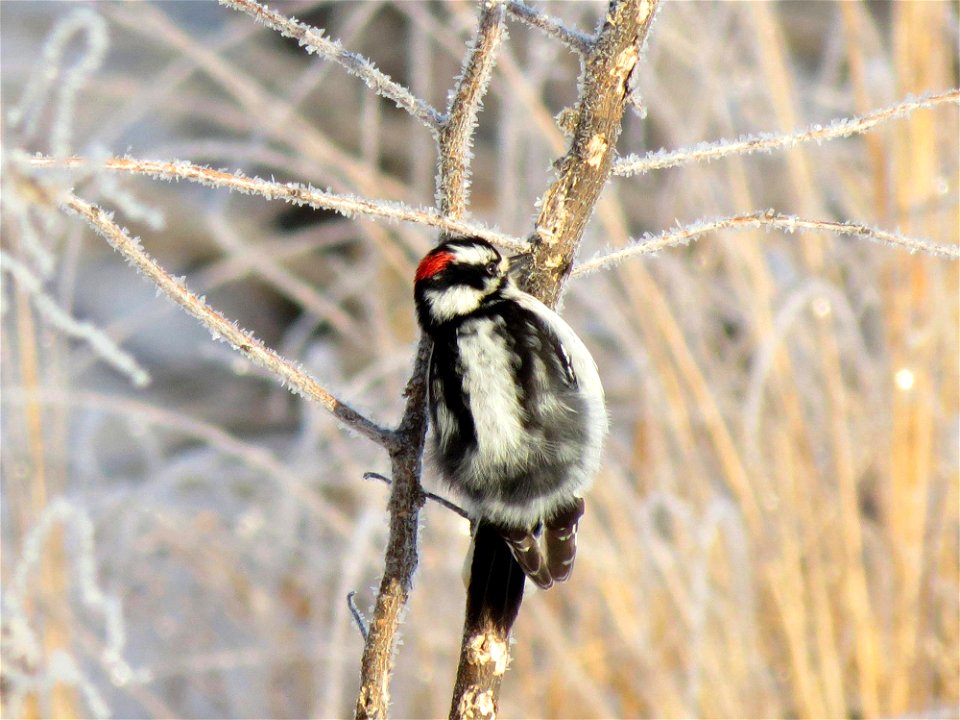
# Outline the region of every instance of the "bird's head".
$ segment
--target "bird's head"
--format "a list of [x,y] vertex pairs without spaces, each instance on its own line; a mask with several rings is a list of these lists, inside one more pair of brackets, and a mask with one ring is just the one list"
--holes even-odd
[[449,240],[437,246],[422,259],[417,268],[414,287],[418,318],[422,327],[428,330],[473,313],[486,304],[500,300],[503,289],[511,283],[510,275],[511,259],[504,257],[491,243],[476,237]]

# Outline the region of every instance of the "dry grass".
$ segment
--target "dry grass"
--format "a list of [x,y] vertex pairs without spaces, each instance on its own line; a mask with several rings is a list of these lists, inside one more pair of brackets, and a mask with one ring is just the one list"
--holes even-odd
[[[159,261],[217,308],[382,425],[396,424],[416,342],[410,283],[415,261],[437,236],[434,228],[354,219],[198,186],[80,169],[37,168],[33,181],[10,163],[15,151],[182,160],[418,207],[433,205],[435,162],[429,130],[338,68],[310,56],[244,16],[207,3],[93,4],[103,21],[104,63],[84,82],[61,72],[50,100],[19,126],[7,114],[40,81],[43,40],[74,4],[1,2],[4,132],[3,251],[27,264],[60,307],[98,327],[153,377],[144,391],[100,358],[115,351],[66,337],[23,284],[2,276],[4,701],[23,691],[25,717],[84,716],[107,710],[117,717],[333,717],[352,712],[362,643],[344,598],[352,589],[366,612],[381,570],[387,491],[362,473],[388,471],[388,457],[367,439],[340,431],[325,410],[289,394],[166,302],[81,223],[51,207],[40,180],[113,210]],[[603,469],[589,497],[577,569],[567,585],[526,599],[499,707],[515,717],[953,717],[958,703],[960,307],[957,263],[845,237],[751,229],[722,232],[573,280],[562,309],[596,355],[609,398],[612,431]],[[618,148],[626,155],[762,131],[787,132],[957,86],[957,5],[935,2],[667,3],[659,15],[637,83],[647,115],[628,118]],[[958,111],[954,102],[880,124],[864,135],[613,179],[587,228],[581,258],[680,223],[767,209],[814,219],[858,222],[953,247],[958,245]],[[511,19],[475,138],[470,220],[522,239],[566,142],[553,117],[575,98],[578,59],[563,44]],[[442,108],[476,21],[473,3],[283,3],[278,9],[324,28],[435,107]],[[396,717],[446,715],[462,624],[465,522],[432,503],[424,511],[421,564],[405,622],[393,690]],[[593,29],[604,3],[552,3],[548,10],[586,32]],[[77,67],[100,36],[89,18],[86,32],[65,44],[64,67]]]

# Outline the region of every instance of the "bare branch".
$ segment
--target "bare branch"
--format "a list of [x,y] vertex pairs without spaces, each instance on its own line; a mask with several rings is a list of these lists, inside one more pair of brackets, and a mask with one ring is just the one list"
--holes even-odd
[[549,305],[555,304],[587,221],[609,176],[617,140],[621,131],[622,116],[632,90],[630,80],[658,6],[657,0],[624,0],[611,3],[598,38],[587,60],[577,107],[573,142],[567,154],[559,161],[559,177],[542,197],[536,227],[537,241],[533,250],[533,265],[527,284],[527,289]]
[[[392,668],[395,642],[401,614],[406,605],[418,559],[417,540],[418,514],[426,497],[420,484],[421,465],[427,425],[426,412],[426,372],[431,350],[429,338],[421,335],[416,364],[406,390],[407,402],[403,421],[397,431],[398,444],[391,454],[393,484],[389,503],[390,529],[384,570],[361,663],[361,684],[356,707],[357,718],[386,717],[389,701],[389,680]],[[483,4],[476,38],[469,53],[451,101],[448,116],[438,137],[440,155],[437,200],[440,215],[458,220],[465,213],[468,196],[470,145],[481,100],[487,88],[496,50],[502,36],[504,11],[500,0],[492,0]]]
[[476,119],[482,98],[486,91],[496,56],[496,52],[503,35],[504,7],[502,1],[486,2],[481,12],[477,36],[467,58],[449,105],[447,116],[440,133],[438,208],[442,215],[457,219],[465,215],[469,193],[469,164],[471,159],[470,142],[476,126]]
[[622,176],[643,174],[650,171],[694,163],[706,162],[732,155],[744,155],[760,152],[771,152],[809,142],[821,142],[863,133],[883,123],[907,116],[919,109],[934,107],[941,104],[960,102],[960,89],[953,89],[941,93],[924,95],[918,98],[910,97],[885,108],[856,117],[835,119],[824,125],[816,124],[792,133],[760,133],[741,136],[734,140],[723,139],[710,143],[702,143],[693,148],[685,148],[669,151],[663,149],[648,153],[644,156],[632,155],[623,157],[614,164],[613,173]]
[[376,424],[339,400],[320,385],[318,381],[262,343],[251,334],[242,330],[187,289],[183,281],[172,276],[142,249],[138,240],[129,236],[125,231],[114,223],[110,214],[72,194],[66,194],[61,200],[61,206],[66,210],[83,218],[110,244],[172,300],[207,327],[215,339],[226,341],[248,359],[274,374],[292,391],[317,402],[329,411],[344,425],[388,449],[394,446],[394,436],[392,432]]
[[396,82],[377,68],[371,61],[358,54],[345,50],[339,42],[325,37],[322,29],[314,28],[293,18],[288,18],[253,0],[220,0],[221,4],[249,15],[259,22],[279,32],[285,37],[293,38],[310,53],[315,53],[340,64],[349,72],[362,80],[379,95],[394,101],[396,105],[421,121],[433,132],[437,132],[443,119],[437,111],[422,99],[417,98],[405,87]]
[[582,56],[588,55],[592,47],[593,38],[585,33],[566,27],[560,20],[546,15],[518,0],[508,0],[507,7],[509,12],[530,26],[541,30],[549,36],[557,39],[573,51]]
[[[414,208],[399,202],[369,200],[358,196],[336,193],[297,183],[283,183],[217,170],[185,161],[161,161],[130,158],[110,158],[102,164],[106,169],[144,175],[168,181],[186,180],[207,186],[227,189],[245,194],[255,194],[270,200],[279,199],[293,204],[334,211],[348,218],[360,216],[370,219],[381,219],[410,222],[435,227],[448,234],[478,236],[504,248],[519,251],[527,249],[529,244],[510,236],[491,230],[482,225],[447,217],[435,210]],[[89,167],[94,163],[83,157],[58,158],[38,156],[28,159],[33,167]]]
[[915,238],[858,223],[831,221],[809,220],[765,210],[702,221],[664,232],[654,236],[646,236],[622,249],[598,256],[574,268],[571,275],[577,277],[611,267],[631,257],[652,254],[669,247],[684,245],[709,233],[724,229],[746,230],[764,227],[793,233],[797,230],[810,230],[859,237],[881,244],[907,250],[911,253],[921,252],[931,256],[949,259],[960,259],[960,246],[938,244],[925,239]]
[[420,484],[423,450],[427,427],[426,408],[426,370],[431,347],[425,338],[421,337],[414,369],[405,392],[408,399],[403,418],[396,432],[396,443],[391,451],[391,471],[394,479],[388,507],[390,525],[384,569],[361,661],[360,686],[355,712],[357,718],[386,718],[389,701],[389,682],[393,664],[394,650],[401,617],[407,602],[418,561],[417,537],[419,511],[425,500]]

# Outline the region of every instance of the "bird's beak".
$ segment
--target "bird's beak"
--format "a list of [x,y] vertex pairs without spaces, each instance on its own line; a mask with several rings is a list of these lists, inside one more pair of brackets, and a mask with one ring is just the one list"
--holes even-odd
[[526,273],[529,269],[532,259],[532,255],[527,253],[512,256],[508,258],[509,266],[509,273],[515,276]]

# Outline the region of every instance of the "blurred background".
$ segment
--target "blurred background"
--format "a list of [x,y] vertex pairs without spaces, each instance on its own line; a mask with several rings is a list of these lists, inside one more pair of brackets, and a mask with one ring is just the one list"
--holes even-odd
[[[2,466],[3,697],[6,717],[332,717],[352,715],[362,641],[344,599],[349,591],[368,615],[382,568],[388,489],[362,473],[390,471],[384,451],[338,427],[327,413],[287,392],[163,298],[85,225],[29,195],[20,152],[190,160],[223,169],[421,206],[434,204],[435,150],[426,129],[352,77],[243,16],[212,2],[0,2],[3,125]],[[567,286],[562,311],[598,359],[613,421],[603,468],[589,497],[572,581],[524,602],[500,704],[503,717],[957,717],[958,694],[958,264],[849,238],[753,231],[724,233],[575,280]],[[111,211],[165,267],[216,307],[382,424],[396,424],[417,343],[410,283],[417,259],[436,239],[436,232],[412,225],[375,223],[190,184],[78,171],[38,172]],[[959,85],[957,3],[918,2],[665,3],[652,32],[619,145],[621,154],[687,146],[752,132],[787,132]],[[864,136],[611,180],[586,231],[580,259],[643,235],[708,217],[772,208],[812,219],[862,222],[944,244],[958,243],[958,111],[950,103],[883,124]],[[567,144],[553,117],[576,100],[579,59],[561,45],[511,18],[473,144],[472,218],[520,238],[532,231],[535,206]],[[442,110],[476,25],[473,2],[275,2],[272,7],[320,27]],[[445,717],[460,647],[467,524],[431,503],[422,512],[421,559],[391,686],[396,717]],[[106,362],[96,344],[64,334],[50,306],[100,330],[151,373],[144,389]],[[544,9],[591,33],[607,4],[569,1]]]

